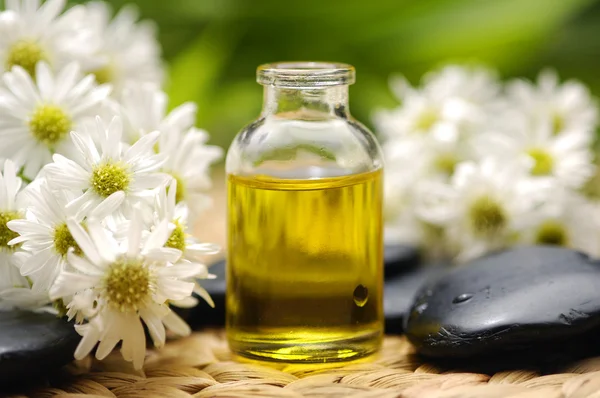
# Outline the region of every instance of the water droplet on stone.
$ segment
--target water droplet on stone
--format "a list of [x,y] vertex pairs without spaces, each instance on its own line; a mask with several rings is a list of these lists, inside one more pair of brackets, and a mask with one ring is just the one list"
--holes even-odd
[[355,304],[359,307],[362,307],[367,303],[368,299],[368,288],[363,285],[358,285],[355,289],[353,295],[354,300]]
[[428,303],[422,303],[420,304],[414,308],[414,311],[415,313],[420,315],[421,314],[427,309],[428,305]]
[[473,294],[468,293],[464,293],[459,295],[453,299],[452,303],[456,304],[461,303],[463,303],[469,300],[473,297]]

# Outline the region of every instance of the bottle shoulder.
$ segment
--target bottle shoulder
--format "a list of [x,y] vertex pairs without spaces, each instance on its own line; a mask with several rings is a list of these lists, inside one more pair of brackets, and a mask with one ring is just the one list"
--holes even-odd
[[281,167],[293,168],[305,165],[312,165],[337,168],[353,172],[364,172],[376,170],[382,166],[381,150],[374,134],[358,121],[350,117],[307,117],[300,118],[275,116],[262,117],[249,124],[238,133],[228,150],[226,165],[227,171],[234,173],[251,174],[258,168],[266,163],[272,166],[275,162]]

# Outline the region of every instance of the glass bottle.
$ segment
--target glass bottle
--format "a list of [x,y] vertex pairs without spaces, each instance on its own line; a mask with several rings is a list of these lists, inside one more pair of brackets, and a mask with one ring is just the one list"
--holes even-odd
[[348,108],[348,89],[355,79],[354,67],[345,64],[305,62],[261,65],[257,71],[257,82],[264,86],[264,102],[261,116],[238,133],[229,149],[226,161],[228,196],[227,312],[226,329],[230,348],[236,354],[257,359],[293,362],[325,362],[355,359],[377,351],[383,334],[382,185],[383,163],[379,145],[371,132],[351,117]]

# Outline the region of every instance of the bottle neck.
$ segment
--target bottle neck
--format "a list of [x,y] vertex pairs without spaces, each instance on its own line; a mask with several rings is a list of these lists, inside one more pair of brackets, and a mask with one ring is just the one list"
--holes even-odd
[[289,113],[307,112],[315,115],[328,116],[333,116],[347,118],[349,114],[348,99],[348,85],[340,85],[328,87],[304,89],[276,87],[269,85],[264,87],[264,100],[262,114],[263,117],[291,112]]

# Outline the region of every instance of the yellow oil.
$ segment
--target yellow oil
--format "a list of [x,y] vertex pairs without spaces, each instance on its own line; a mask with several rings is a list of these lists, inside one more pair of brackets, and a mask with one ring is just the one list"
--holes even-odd
[[251,178],[228,175],[227,334],[231,351],[246,357],[291,362],[327,362],[355,359],[378,351],[383,332],[382,291],[383,287],[382,242],[382,172],[378,171],[340,177],[313,179],[281,179],[259,176]]

